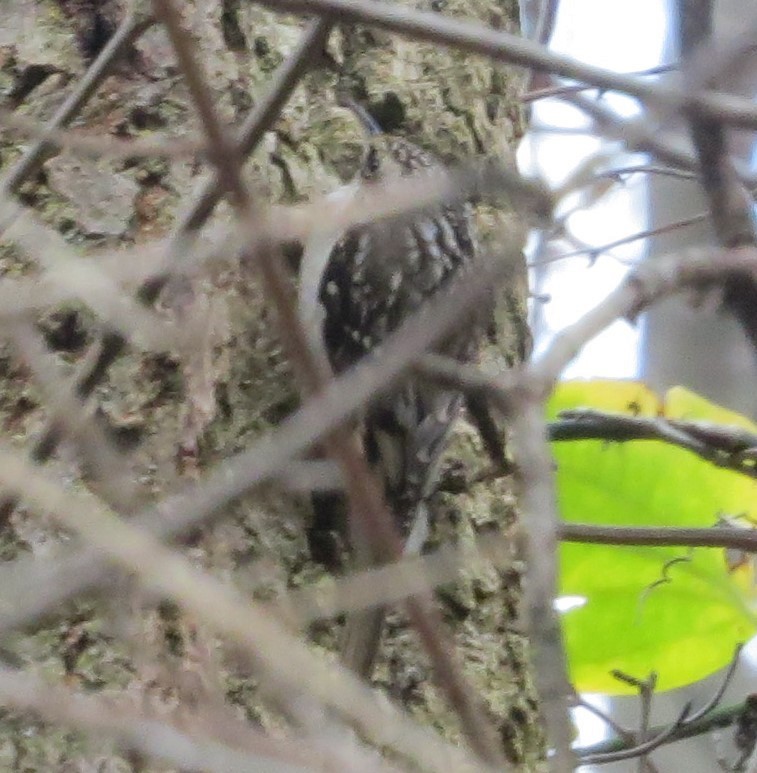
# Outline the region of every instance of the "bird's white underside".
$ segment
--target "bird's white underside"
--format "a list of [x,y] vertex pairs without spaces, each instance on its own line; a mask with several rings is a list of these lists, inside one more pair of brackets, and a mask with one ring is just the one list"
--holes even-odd
[[361,186],[357,181],[336,189],[326,197],[329,207],[328,213],[324,213],[323,227],[317,228],[312,232],[304,247],[300,270],[298,298],[298,312],[312,350],[325,357],[326,353],[322,335],[325,310],[319,300],[319,289],[329,258],[336,243],[342,235],[342,231],[329,227],[329,221],[352,203]]

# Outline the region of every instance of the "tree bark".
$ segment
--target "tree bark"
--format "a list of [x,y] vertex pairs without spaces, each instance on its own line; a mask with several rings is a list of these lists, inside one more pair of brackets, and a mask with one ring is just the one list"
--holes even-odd
[[[299,201],[332,190],[353,176],[362,146],[361,130],[347,113],[335,107],[336,80],[367,101],[386,131],[404,135],[448,161],[477,153],[509,157],[522,130],[518,98],[522,75],[482,59],[367,28],[335,28],[327,50],[342,72],[319,68],[305,78],[244,170],[258,203]],[[142,354],[131,348],[113,367],[95,397],[117,436],[134,445],[128,462],[151,499],[251,442],[292,410],[298,399],[290,368],[272,331],[270,311],[251,272],[230,270],[222,275],[197,278],[158,302],[197,331],[195,351],[178,358]],[[155,605],[121,579],[104,598],[73,602],[57,620],[7,643],[7,656],[91,690],[121,689],[165,707],[219,696],[265,726],[277,725],[247,673],[215,655],[212,637],[166,604]],[[79,250],[140,243],[168,234],[182,206],[208,169],[194,159],[89,162],[64,151],[46,162],[19,190],[23,200]],[[521,575],[515,561],[511,572],[472,572],[438,595],[472,683],[484,695],[497,722],[507,755],[525,770],[537,769],[544,754],[544,741],[528,664],[528,644],[518,632]],[[0,1],[0,86],[17,114],[46,121],[79,78],[124,13],[124,3]],[[187,548],[196,560],[260,597],[329,578],[309,560],[304,541],[307,501],[272,489],[248,498]],[[274,70],[302,35],[303,23],[236,0],[181,3],[223,119],[238,123],[269,87]],[[176,136],[197,136],[200,128],[185,88],[175,76],[172,53],[162,30],[149,31],[88,103],[74,131],[81,134],[143,136],[156,131]],[[460,732],[429,679],[427,662],[400,610],[390,615],[375,682],[451,738]],[[72,769],[104,754],[109,769],[118,769],[118,751],[8,712],[0,720],[0,768],[34,770]],[[438,494],[434,540],[469,540],[489,528],[512,529],[518,518],[511,480],[505,479],[457,494]],[[44,406],[28,371],[5,346],[0,352],[0,422],[16,444],[28,448],[45,417]],[[519,360],[527,347],[525,267],[521,282],[502,291],[497,320],[497,340],[485,354],[492,368]],[[73,303],[39,320],[49,344],[68,368],[81,359],[98,332],[95,318]],[[6,561],[27,553],[43,555],[59,537],[55,530],[21,508],[0,538],[0,549]],[[510,0],[450,0],[430,5],[448,16],[470,17],[509,31],[517,27],[517,4]],[[463,421],[448,458],[472,475],[487,463],[479,439]],[[481,205],[477,214],[483,238],[493,244],[514,217],[509,212]],[[34,267],[11,246],[1,243],[0,262],[4,273],[30,274]],[[18,159],[22,143],[8,135],[0,139],[0,156],[4,172]],[[50,466],[64,476],[84,481],[65,445]],[[323,623],[311,632],[318,645],[335,647],[337,623]],[[232,213],[222,204],[214,218],[229,221]],[[130,760],[136,769],[151,770],[149,762]]]

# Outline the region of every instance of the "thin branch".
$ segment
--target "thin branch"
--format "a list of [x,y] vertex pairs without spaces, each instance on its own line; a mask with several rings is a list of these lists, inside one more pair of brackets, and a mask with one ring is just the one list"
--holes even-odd
[[92,480],[92,487],[102,499],[119,512],[128,512],[134,509],[138,495],[138,487],[131,477],[133,471],[106,435],[101,425],[75,394],[72,383],[63,374],[39,334],[27,323],[21,323],[12,326],[9,332],[12,345],[21,360],[31,371],[43,396],[46,408],[59,432],[67,434],[77,449],[85,475]]
[[461,20],[448,18],[436,13],[418,11],[393,3],[377,3],[372,0],[258,0],[259,4],[280,12],[307,14],[335,15],[344,23],[355,23],[375,26],[418,40],[440,44],[535,70],[552,73],[603,89],[625,93],[669,110],[715,118],[736,127],[757,128],[757,110],[752,101],[717,92],[695,93],[621,74],[583,63],[569,56],[551,52],[543,46],[518,36]]
[[[656,672],[652,672],[647,680],[644,680],[639,686],[639,691],[641,703],[639,730],[637,734],[637,743],[643,743],[649,740],[649,732],[651,712],[658,677]],[[644,773],[647,753],[641,753],[639,757],[638,773]]]
[[[271,88],[250,112],[240,132],[239,146],[242,152],[250,155],[273,122],[325,40],[331,28],[330,22],[319,20],[308,27],[299,45],[274,73]],[[109,68],[117,56],[154,22],[131,14],[124,21],[88,71],[77,89],[60,109],[50,124],[53,129],[67,125],[109,72]],[[154,301],[181,257],[187,257],[186,233],[190,229],[198,229],[212,213],[222,195],[213,179],[202,190],[176,232],[170,251],[172,258],[159,274],[146,280],[139,289],[138,297],[146,303]],[[125,340],[117,331],[105,330],[83,358],[76,371],[77,395],[86,399],[105,378],[110,367],[119,357],[125,346]],[[0,186],[0,202],[44,161],[48,146],[40,141],[24,155]],[[55,427],[46,425],[34,450],[34,458],[44,462],[54,454],[58,440]],[[12,499],[0,497],[0,526],[8,520],[16,504]]]
[[[610,714],[604,711],[590,702],[577,692],[573,699],[573,706],[577,708],[581,708],[591,713],[598,718],[611,729],[616,735],[630,746],[635,742],[634,733],[620,725]],[[582,749],[578,749],[579,757]]]
[[[144,15],[137,6],[131,8],[103,49],[48,124],[50,129],[56,130],[66,126],[76,117],[108,75],[116,62],[125,52],[154,22],[151,16]],[[76,390],[80,398],[84,399],[88,397],[123,349],[125,342],[119,333],[106,329],[77,369]],[[7,201],[23,182],[40,167],[54,147],[44,138],[39,138],[0,181],[0,201]],[[33,456],[42,462],[54,453],[59,437],[55,426],[46,425],[33,451]],[[0,496],[0,527],[7,522],[16,504],[13,498]]]
[[[228,140],[216,112],[202,68],[195,56],[191,41],[181,27],[179,16],[171,0],[153,0],[155,13],[166,29],[208,139],[210,156],[216,166],[222,189],[227,190],[240,219],[249,229],[251,244],[255,244],[257,215],[253,202],[241,176],[237,147]],[[464,677],[453,656],[452,648],[445,635],[440,615],[431,604],[419,597],[407,601],[409,615],[432,662],[437,679],[449,702],[459,715],[465,736],[478,756],[492,765],[505,766],[505,761],[498,743],[495,729],[482,709],[478,697]],[[388,556],[399,557],[402,552],[401,542],[377,481],[351,432],[338,427],[324,439],[324,447],[342,467],[351,514],[361,526],[372,541]],[[330,381],[330,369],[311,350],[292,298],[288,279],[276,251],[263,245],[251,257],[259,269],[266,292],[277,312],[279,332],[307,393],[317,393]]]
[[148,157],[179,158],[204,154],[207,144],[202,140],[191,137],[162,135],[126,139],[112,136],[108,137],[83,135],[72,130],[54,128],[26,116],[16,114],[6,108],[0,107],[0,126],[13,132],[46,143],[48,152],[64,150],[93,159],[106,158],[113,160],[121,160]]
[[180,16],[170,0],[153,0],[152,4],[155,15],[166,31],[177,58],[180,69],[198,113],[203,130],[206,136],[208,147],[207,151],[220,176],[219,187],[222,193],[227,193],[240,200],[244,206],[248,203],[239,171],[243,154],[237,144],[233,142],[218,119],[214,105],[214,100],[200,66],[194,56],[193,44],[181,28]]
[[292,492],[308,493],[315,491],[333,491],[343,488],[343,482],[338,465],[332,460],[319,460],[315,459],[306,461],[298,460],[291,460],[281,472],[277,484]]
[[687,717],[685,724],[696,723],[703,719],[709,714],[717,708],[721,701],[736,672],[743,647],[740,643],[735,649],[733,656],[719,687],[708,701],[698,710]]
[[513,409],[513,400],[519,393],[528,392],[548,395],[561,372],[589,341],[618,319],[633,319],[650,304],[688,286],[698,287],[721,281],[729,275],[757,276],[757,250],[746,248],[727,250],[692,248],[679,254],[663,257],[653,262],[645,262],[629,272],[619,286],[594,308],[584,314],[579,320],[556,335],[543,354],[533,363],[519,372],[512,371],[492,376],[485,375],[475,367],[456,364],[443,359],[427,357],[416,367],[419,372],[444,384],[487,395],[499,409],[509,414]]
[[436,588],[459,579],[461,572],[474,573],[479,566],[492,566],[501,571],[511,571],[515,560],[513,545],[509,534],[497,533],[476,538],[474,545],[445,544],[421,556],[407,556],[394,563],[351,572],[343,577],[335,577],[328,587],[310,587],[287,591],[279,595],[271,605],[281,616],[301,627],[322,619],[332,618],[344,613],[357,611],[375,606],[401,602],[410,596],[425,592],[429,585]]
[[558,528],[560,541],[594,544],[637,546],[663,546],[704,547],[730,549],[748,552],[757,552],[757,529],[726,527],[698,528],[674,527],[626,527],[562,522]]
[[[520,5],[521,32],[523,36],[547,48],[554,31],[558,10],[559,0],[524,0]],[[531,71],[525,88],[530,91],[551,81],[548,75],[537,71]]]
[[[78,398],[83,402],[89,397],[109,366],[119,355],[126,343],[118,333],[106,332],[96,345],[92,347],[76,368],[74,379],[74,390]],[[61,438],[57,424],[53,421],[46,423],[31,450],[30,456],[36,463],[44,463],[52,456]],[[16,497],[0,493],[0,530],[6,524],[17,504]]]
[[305,239],[311,236],[313,231],[323,228],[325,206],[333,212],[328,221],[328,228],[338,231],[376,220],[423,210],[441,203],[452,205],[473,200],[498,201],[504,195],[512,207],[532,224],[542,225],[551,217],[555,203],[553,196],[542,181],[521,176],[513,166],[495,159],[474,159],[441,170],[437,169],[418,173],[404,179],[392,180],[370,190],[361,190],[360,196],[335,207],[329,196],[316,198],[307,204],[288,207],[272,207],[269,213],[268,232],[272,239]]
[[527,554],[527,574],[524,593],[527,606],[529,638],[531,643],[534,677],[541,700],[541,708],[547,728],[549,741],[555,748],[551,769],[557,773],[568,773],[575,769],[575,756],[571,749],[573,730],[568,711],[568,699],[572,694],[559,620],[552,601],[557,595],[557,539],[559,517],[553,479],[553,464],[546,437],[541,408],[538,402],[528,399],[516,405],[511,424],[515,456],[518,466],[521,490],[520,502],[522,523],[528,526],[521,531]]
[[533,32],[532,39],[536,42],[542,45],[547,46],[553,34],[557,16],[559,0],[540,0],[538,17]]
[[[83,77],[76,82],[76,87],[59,108],[47,125],[49,129],[56,130],[66,126],[76,117],[108,75],[116,62],[133,43],[154,23],[153,19],[142,14],[138,11],[130,11],[121,23],[91,66],[87,70]],[[43,137],[34,143],[0,181],[0,200],[6,200],[45,161],[48,154],[54,150],[55,145]]]
[[[242,157],[248,157],[257,147],[267,131],[271,128],[291,95],[303,77],[315,64],[322,53],[334,22],[327,17],[309,23],[298,45],[272,76],[270,88],[250,111],[239,132],[236,145]],[[207,221],[224,192],[215,177],[206,183],[179,221],[174,233],[173,241],[177,243],[189,232],[198,230]]]
[[[527,92],[520,97],[521,101],[525,103],[529,103],[543,99],[577,93],[596,88],[595,86],[576,84],[574,85],[563,85]],[[662,74],[679,69],[677,64],[670,65],[661,65],[642,70],[626,73],[626,75],[638,77]],[[603,94],[605,90],[600,88],[599,97]]]
[[446,387],[453,388],[472,396],[486,398],[503,416],[510,416],[515,410],[513,397],[519,388],[524,375],[514,370],[508,370],[495,374],[489,374],[482,371],[478,367],[461,363],[453,359],[433,353],[427,353],[411,366],[418,377],[422,377]]
[[708,423],[669,420],[663,417],[630,416],[619,413],[612,413],[591,409],[573,409],[561,413],[559,420],[549,423],[548,428],[550,440],[560,442],[592,439],[615,442],[626,442],[634,440],[658,440],[687,450],[718,467],[729,469],[752,478],[757,478],[757,465],[754,457],[757,452],[757,436],[739,427],[721,426]]
[[[735,650],[733,657],[720,686],[710,699],[696,712],[690,714],[690,703],[686,706],[674,723],[667,728],[658,728],[651,732],[653,739],[642,744],[636,745],[636,739],[629,738],[625,731],[619,733],[621,744],[610,750],[596,752],[596,746],[590,750],[582,749],[578,753],[582,763],[599,765],[638,757],[641,765],[646,763],[645,757],[652,751],[662,745],[686,737],[687,730],[694,729],[697,735],[711,728],[703,724],[712,717],[717,717],[716,707],[720,702],[735,672],[742,647],[738,646]],[[614,672],[616,677],[639,688],[643,699],[642,716],[642,727],[644,735],[649,735],[648,720],[657,674],[652,674],[649,680],[641,681],[620,672]]]
[[[607,713],[598,708],[578,694],[576,694],[574,705],[592,713],[613,730],[615,734],[627,744],[629,748],[634,745],[636,741],[634,733],[621,726]],[[646,758],[642,760],[643,770],[649,773],[660,773],[658,768],[650,759]],[[581,750],[578,749],[578,754],[580,758]]]
[[[484,261],[466,280],[453,286],[397,330],[386,342],[380,354],[337,378],[317,396],[310,399],[274,431],[245,450],[220,463],[198,484],[190,484],[179,493],[167,496],[153,507],[145,509],[133,520],[139,527],[164,539],[175,539],[192,532],[222,515],[227,507],[255,487],[278,477],[288,461],[301,455],[365,405],[395,384],[409,365],[449,331],[466,311],[490,293],[492,287],[508,279],[520,255],[519,244],[506,245],[508,252],[495,264]],[[27,559],[0,568],[0,633],[30,623],[75,595],[102,582],[108,566],[95,552],[84,550],[67,554],[55,561],[50,556],[42,563]]]
[[581,94],[567,94],[560,98],[576,107],[592,119],[594,133],[623,143],[628,151],[650,153],[662,163],[686,170],[699,171],[698,159],[691,152],[668,140],[653,126],[646,116],[635,118],[627,118],[619,115],[602,101],[593,99]]
[[[734,724],[743,712],[745,704],[741,704],[713,711],[707,716],[692,722],[687,722],[677,728],[657,746],[668,744],[707,733]],[[604,755],[623,751],[629,748],[626,741],[619,738],[615,738],[600,742],[589,747],[582,748],[577,751],[581,764],[586,765],[591,764],[592,758],[602,758]],[[670,725],[663,725],[650,728],[651,734],[658,739],[666,730],[670,729]]]
[[[297,625],[304,626],[319,620],[381,604],[396,603],[422,591],[430,584],[436,587],[455,580],[463,567],[470,569],[476,562],[484,561],[503,571],[512,569],[512,541],[508,535],[489,534],[478,539],[472,552],[453,545],[443,545],[422,557],[404,558],[399,562],[351,573],[342,578],[336,578],[328,588],[305,588],[283,594],[271,603],[272,608]],[[757,552],[757,535],[753,530],[718,527],[700,528],[616,527],[589,524],[559,523],[558,536],[561,541],[616,545],[704,547]],[[35,600],[40,593],[44,598],[48,588],[66,587],[76,567],[65,561],[50,559],[44,562],[27,560],[18,567],[5,570],[3,578],[12,583],[20,571],[28,581],[34,579]],[[82,555],[80,565],[84,567],[95,557]],[[14,582],[8,595],[15,592]],[[418,571],[422,562],[423,572]]]
[[[66,242],[60,234],[48,226],[28,210],[10,201],[0,201],[0,219],[13,221],[3,236],[15,244],[42,269],[42,274],[25,283],[32,298],[24,299],[27,305],[10,302],[10,308],[16,307],[15,311],[24,311],[33,305],[38,309],[44,299],[61,301],[76,298],[88,306],[111,331],[131,341],[144,350],[165,352],[177,350],[182,344],[182,333],[173,323],[124,294],[115,279],[95,261],[82,259]],[[22,281],[10,285],[10,292],[22,288]],[[32,299],[37,291],[41,301],[35,305]],[[3,309],[0,318],[9,312]]]
[[236,770],[290,773],[294,767],[309,768],[313,760],[313,750],[308,750],[288,739],[279,741],[248,729],[244,736],[253,742],[247,750],[232,748],[212,738],[193,736],[171,724],[139,714],[124,701],[110,702],[101,698],[46,683],[29,675],[0,667],[0,702],[17,710],[32,712],[44,719],[112,739],[123,749],[137,752],[185,770],[231,771]]
[[602,172],[597,173],[597,178],[606,178],[617,179],[636,174],[651,174],[663,176],[673,177],[681,179],[697,179],[697,174],[691,171],[682,170],[675,167],[661,166],[650,164],[636,164],[629,166],[612,168]]
[[582,765],[598,765],[621,761],[629,759],[640,758],[650,753],[661,746],[674,740],[675,733],[683,727],[689,708],[688,703],[674,722],[645,742],[628,748],[620,749],[616,751],[599,754],[580,754],[580,761]]
[[[578,249],[541,259],[529,261],[528,266],[530,268],[546,265],[585,254],[589,255],[589,260],[593,263],[601,254],[609,252],[619,247],[654,236],[670,232],[687,226],[706,221],[710,218],[709,212],[698,214],[654,228],[636,232],[628,236],[597,246],[584,244]],[[574,237],[566,237],[574,242],[579,241]]]
[[372,690],[347,669],[326,661],[310,651],[305,643],[285,631],[261,605],[244,599],[213,576],[200,570],[177,552],[163,546],[152,536],[82,495],[64,490],[59,484],[13,452],[0,448],[0,483],[22,498],[33,509],[57,520],[63,527],[71,529],[87,541],[95,551],[133,574],[144,588],[158,596],[172,599],[186,612],[195,616],[252,657],[256,668],[289,697],[304,692],[357,726],[362,734],[377,744],[389,747],[421,766],[447,772],[451,763],[456,769],[467,770],[470,766],[470,755],[442,740],[433,732],[420,726],[406,714],[383,699],[379,701]]
[[701,286],[711,282],[719,282],[729,274],[757,277],[757,250],[746,248],[722,251],[693,248],[678,255],[645,262],[629,273],[620,285],[593,309],[576,322],[556,335],[547,349],[531,368],[530,375],[543,386],[546,395],[563,369],[575,357],[585,344],[617,319],[625,318],[633,319],[651,303],[686,286]]
[[457,384],[463,390],[474,387],[489,396],[506,411],[512,410],[512,398],[523,392],[547,396],[562,371],[588,342],[618,319],[633,319],[652,303],[688,286],[697,287],[719,282],[729,275],[750,277],[757,276],[757,250],[745,247],[733,250],[694,248],[650,262],[645,262],[629,272],[619,286],[594,308],[584,314],[577,322],[561,331],[537,360],[519,373],[511,372],[488,378],[475,368],[468,366],[451,367],[449,362],[443,363],[438,360],[426,360],[421,371],[449,385]]
[[[509,534],[490,533],[476,540],[475,546],[469,549],[455,545],[443,545],[421,557],[407,557],[396,563],[354,572],[334,580],[328,587],[309,588],[287,591],[271,602],[271,607],[298,626],[305,626],[316,621],[382,604],[401,602],[409,596],[423,592],[430,583],[434,588],[456,580],[462,568],[472,572],[479,562],[487,562],[501,571],[511,571],[513,562],[513,545]],[[578,542],[592,544],[701,547],[757,552],[757,534],[754,530],[729,527],[697,528],[618,527],[587,524],[559,523],[558,536],[561,541]],[[44,567],[36,560],[37,587],[45,584]]]

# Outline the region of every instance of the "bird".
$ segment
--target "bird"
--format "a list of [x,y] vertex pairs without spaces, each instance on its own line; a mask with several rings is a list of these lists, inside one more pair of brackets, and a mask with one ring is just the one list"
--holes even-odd
[[[314,346],[325,357],[336,375],[378,352],[384,341],[414,314],[475,264],[478,248],[471,202],[454,202],[354,226],[342,233],[322,231],[305,246],[301,270],[299,304],[301,318]],[[419,553],[428,534],[430,517],[429,502],[438,481],[440,462],[465,399],[459,391],[410,376],[371,403],[361,417],[358,428],[367,460],[383,484],[385,497],[404,541],[404,553]],[[432,153],[404,138],[384,133],[371,114],[353,99],[340,101],[357,117],[365,133],[365,150],[353,183],[331,195],[331,204],[336,208],[385,182],[444,169],[442,162]],[[359,546],[347,544],[346,505],[338,492],[313,493],[313,520],[307,534],[312,557],[334,569],[343,562],[345,553],[358,551]],[[383,612],[374,610],[362,620],[347,626],[342,651],[342,661],[365,676],[371,671],[381,633]],[[464,362],[474,360],[494,310],[485,303],[436,346],[436,352]]]

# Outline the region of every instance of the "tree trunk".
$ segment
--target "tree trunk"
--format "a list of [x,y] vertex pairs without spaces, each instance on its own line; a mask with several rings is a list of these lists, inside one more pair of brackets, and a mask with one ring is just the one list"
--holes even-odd
[[[160,298],[158,305],[197,331],[193,351],[172,358],[128,349],[96,391],[96,399],[117,437],[133,446],[128,462],[149,500],[190,476],[202,479],[203,471],[268,430],[297,405],[297,392],[255,277],[232,269],[212,277],[196,277]],[[5,643],[7,657],[90,690],[129,689],[129,694],[181,715],[185,704],[219,696],[267,728],[280,721],[266,709],[247,673],[216,655],[215,643],[199,624],[145,598],[123,579],[103,598],[72,602],[56,620]],[[340,84],[366,100],[386,131],[404,135],[448,161],[481,153],[509,157],[522,128],[518,95],[522,76],[485,60],[367,28],[335,28],[327,52],[341,68]],[[91,161],[64,151],[46,161],[19,189],[24,202],[80,251],[137,244],[166,235],[207,168],[193,158]],[[508,756],[526,771],[537,768],[545,749],[528,663],[527,643],[519,633],[520,573],[516,562],[510,572],[475,571],[438,594],[469,676],[492,709]],[[0,0],[0,86],[17,115],[47,121],[120,21],[125,4],[62,0]],[[334,189],[354,174],[362,146],[361,129],[335,102],[335,69],[324,67],[306,76],[244,170],[257,202],[292,202]],[[308,502],[272,488],[248,498],[186,549],[197,562],[265,599],[284,589],[329,580],[308,558],[303,534]],[[214,0],[181,4],[223,118],[237,124],[270,87],[274,71],[302,35],[303,23],[236,0]],[[199,125],[163,31],[152,28],[86,105],[74,131],[79,135],[141,137],[157,131],[175,137],[199,137]],[[375,682],[426,722],[453,738],[460,732],[430,680],[427,662],[400,610],[390,615]],[[0,769],[72,770],[105,753],[108,771],[119,769],[117,750],[8,712],[0,721]],[[489,528],[511,529],[518,516],[510,479],[506,479],[459,494],[438,494],[434,540],[468,540]],[[45,419],[44,402],[27,369],[5,346],[0,353],[0,418],[7,438],[28,449]],[[96,319],[81,306],[72,304],[51,311],[40,321],[49,345],[68,369],[81,360],[98,333]],[[497,322],[497,341],[485,355],[496,367],[519,360],[527,346],[525,269],[520,284],[503,290]],[[20,508],[0,537],[4,559],[51,551],[59,532]],[[512,31],[517,26],[517,4],[510,0],[451,0],[417,5]],[[448,457],[472,475],[486,464],[479,438],[463,421]],[[482,205],[477,216],[484,238],[494,243],[513,215]],[[27,258],[3,241],[0,252],[3,273],[26,275],[36,270]],[[65,444],[49,466],[63,477],[84,481]],[[0,143],[3,173],[18,160],[23,144],[9,134]],[[318,645],[335,646],[337,623],[323,623],[311,632]],[[220,222],[232,219],[224,204],[214,216]],[[153,770],[148,761],[130,760],[136,769]]]

